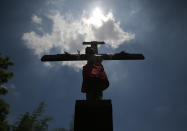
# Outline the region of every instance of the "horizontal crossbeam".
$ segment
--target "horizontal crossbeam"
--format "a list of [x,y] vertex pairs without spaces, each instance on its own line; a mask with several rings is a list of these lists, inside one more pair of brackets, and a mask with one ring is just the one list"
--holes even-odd
[[[46,61],[83,61],[88,60],[89,56],[85,54],[58,54],[54,55],[44,55],[41,59],[41,61],[45,62]],[[121,53],[118,53],[114,54],[98,54],[94,56],[99,57],[103,60],[144,60],[144,56],[141,54],[137,54]]]

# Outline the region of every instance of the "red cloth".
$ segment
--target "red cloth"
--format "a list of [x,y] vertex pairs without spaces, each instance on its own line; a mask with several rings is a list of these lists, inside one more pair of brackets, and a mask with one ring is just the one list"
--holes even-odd
[[109,84],[109,82],[107,76],[101,63],[97,63],[91,64],[93,63],[89,63],[84,66],[83,67],[83,73],[82,71],[83,79],[81,92],[85,93],[86,92],[87,92],[88,87],[90,80],[97,81],[94,85],[100,87],[102,91],[107,88],[108,88]]

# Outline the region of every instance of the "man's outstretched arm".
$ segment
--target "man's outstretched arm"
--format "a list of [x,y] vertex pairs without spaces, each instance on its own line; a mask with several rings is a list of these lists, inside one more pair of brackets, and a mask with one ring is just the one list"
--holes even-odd
[[82,61],[87,60],[87,56],[84,54],[79,54],[81,55],[77,54],[57,54],[55,55],[44,55],[41,59],[41,61],[45,62],[46,61]]
[[123,52],[112,54],[98,54],[101,55],[102,59],[105,60],[143,60],[146,58],[141,54],[132,54],[128,53],[121,51]]

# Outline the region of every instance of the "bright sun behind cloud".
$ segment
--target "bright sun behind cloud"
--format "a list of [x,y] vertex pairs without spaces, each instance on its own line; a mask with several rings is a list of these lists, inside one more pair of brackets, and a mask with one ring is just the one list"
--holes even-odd
[[[60,53],[64,53],[64,51],[71,53],[75,53],[77,49],[84,53],[84,49],[81,43],[84,41],[105,41],[109,47],[114,48],[118,48],[122,44],[129,40],[134,39],[135,35],[124,31],[120,26],[120,21],[116,20],[111,10],[105,13],[101,10],[102,8],[97,7],[89,14],[83,11],[80,19],[76,19],[67,17],[59,11],[53,12],[48,14],[47,16],[52,22],[52,27],[51,32],[45,32],[44,30],[40,30],[41,34],[34,29],[29,32],[25,32],[22,37],[27,47],[33,50],[35,54],[40,58],[43,54],[53,53],[53,49],[57,49],[61,51]],[[65,61],[67,62],[62,62],[62,66],[66,66],[73,67],[76,71],[82,68],[85,63],[81,62],[75,62]],[[38,28],[44,29],[42,28],[45,23],[40,16],[34,14],[31,20],[36,24],[38,24]],[[49,68],[50,66],[48,63],[47,65]],[[71,13],[67,15],[71,16]]]
[[103,14],[102,10],[98,7],[96,7],[92,12],[92,14],[90,18],[88,20],[89,23],[97,27],[103,26],[102,25],[102,23],[107,20],[107,17],[103,15]]

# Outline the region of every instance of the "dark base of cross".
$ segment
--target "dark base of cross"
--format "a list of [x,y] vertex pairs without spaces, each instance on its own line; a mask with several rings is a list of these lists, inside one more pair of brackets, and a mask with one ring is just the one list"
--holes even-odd
[[111,100],[98,100],[94,101],[82,100],[77,100],[75,106],[74,126],[74,131],[113,131],[113,124],[112,109],[112,105]]

